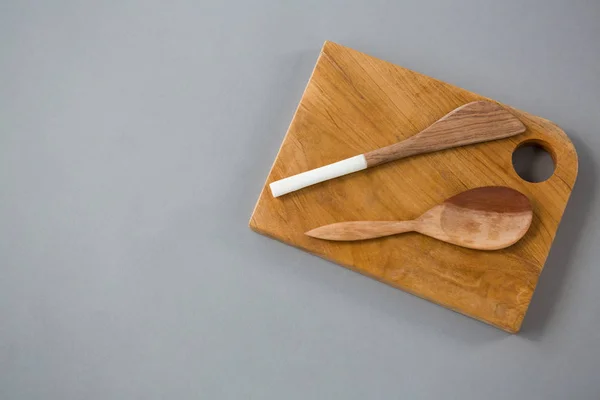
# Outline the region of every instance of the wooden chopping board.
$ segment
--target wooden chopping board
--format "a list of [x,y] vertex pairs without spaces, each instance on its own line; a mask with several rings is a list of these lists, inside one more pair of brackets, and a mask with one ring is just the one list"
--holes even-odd
[[[313,186],[278,198],[273,198],[268,187],[271,182],[397,142],[416,134],[456,107],[477,100],[493,100],[331,42],[326,42],[250,219],[250,227],[254,230],[446,307],[510,332],[517,332],[520,328],[577,176],[577,157],[575,149],[565,133],[550,121],[504,105],[527,126],[526,132],[512,138],[408,158]],[[534,218],[531,228],[522,240],[507,249],[495,251],[480,251],[458,247],[415,233],[359,242],[331,242],[307,237],[304,232],[322,225],[351,220],[410,220],[449,197],[472,188],[491,185],[511,186],[528,196],[534,206]],[[555,163],[555,173],[545,182],[531,183],[520,178],[513,168],[511,156],[517,147],[532,141],[549,151]]]

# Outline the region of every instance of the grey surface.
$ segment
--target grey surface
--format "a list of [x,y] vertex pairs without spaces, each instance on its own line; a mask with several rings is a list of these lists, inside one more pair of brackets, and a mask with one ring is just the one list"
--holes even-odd
[[[600,4],[596,1],[211,1],[32,2],[3,0],[0,9],[0,399],[462,399],[600,399],[600,268],[598,186],[600,143]],[[447,81],[553,120],[570,134],[581,157],[579,179],[520,335],[512,336],[249,231],[247,221],[321,47],[326,38]]]

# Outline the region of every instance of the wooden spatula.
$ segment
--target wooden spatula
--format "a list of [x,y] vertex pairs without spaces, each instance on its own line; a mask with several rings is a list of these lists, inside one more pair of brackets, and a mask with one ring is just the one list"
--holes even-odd
[[527,197],[516,190],[506,187],[483,187],[466,191],[448,199],[441,204],[434,207],[415,220],[405,221],[358,221],[337,223],[323,226],[309,231],[306,235],[321,239],[343,241],[365,240],[414,231],[450,243],[464,247],[482,250],[495,250],[507,247],[515,243],[525,235],[532,221],[532,207]]
[[403,141],[328,165],[273,182],[270,185],[273,196],[277,197],[303,188],[314,184],[372,167],[388,162],[415,155],[482,142],[506,138],[524,132],[526,128],[517,118],[497,104],[486,101],[477,101],[462,106],[449,113],[421,132]]

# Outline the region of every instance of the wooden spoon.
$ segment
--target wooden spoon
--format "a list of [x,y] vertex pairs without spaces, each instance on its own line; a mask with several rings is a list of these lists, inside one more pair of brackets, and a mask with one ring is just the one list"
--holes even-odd
[[349,241],[369,239],[413,231],[456,245],[479,250],[495,250],[505,248],[515,243],[524,236],[531,224],[533,215],[532,208],[528,198],[516,190],[506,187],[491,186],[468,190],[452,197],[432,208],[417,219],[408,221],[358,221],[338,223],[322,226],[307,232],[306,235],[321,239],[341,241]]
[[464,105],[452,111],[422,131],[400,142],[321,167],[270,183],[271,193],[276,197],[331,179],[406,157],[472,144],[506,138],[524,132],[526,128],[519,119],[496,103],[485,101],[476,101]]

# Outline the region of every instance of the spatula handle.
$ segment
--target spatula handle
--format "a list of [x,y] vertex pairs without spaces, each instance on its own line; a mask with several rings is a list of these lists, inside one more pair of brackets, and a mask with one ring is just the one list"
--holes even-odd
[[365,169],[367,168],[367,163],[364,155],[362,154],[341,161],[318,168],[286,178],[274,182],[270,184],[271,191],[274,197],[278,197],[291,192],[328,180]]

